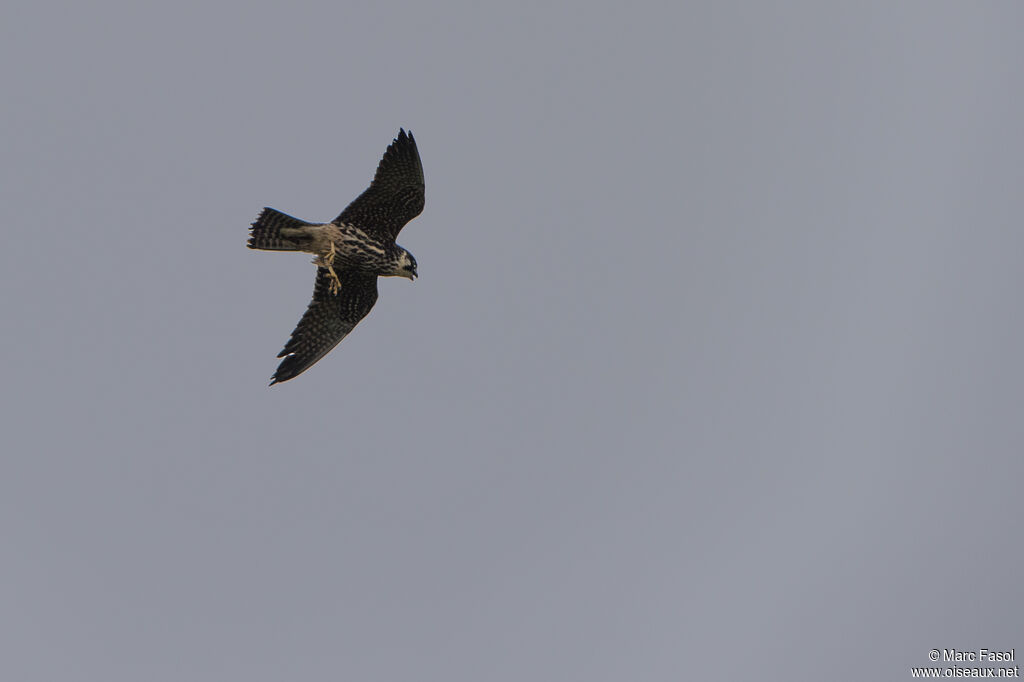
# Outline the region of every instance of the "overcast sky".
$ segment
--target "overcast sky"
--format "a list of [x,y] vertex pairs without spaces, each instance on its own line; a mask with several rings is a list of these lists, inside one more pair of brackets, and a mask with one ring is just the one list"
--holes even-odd
[[[12,1],[0,9],[0,184],[5,242],[0,254],[5,371],[0,403],[0,678],[14,682],[433,680],[448,682],[907,679],[932,649],[1024,649],[1023,562],[1024,400],[1024,229],[1024,8],[1013,2],[704,3],[60,2]],[[330,220],[363,189],[400,125],[415,132],[426,173],[426,209],[399,237],[419,261],[419,280],[382,279],[377,307],[338,348],[297,379],[268,389],[278,353],[309,301],[315,270],[308,255],[246,250],[247,226],[266,205],[308,220]]]

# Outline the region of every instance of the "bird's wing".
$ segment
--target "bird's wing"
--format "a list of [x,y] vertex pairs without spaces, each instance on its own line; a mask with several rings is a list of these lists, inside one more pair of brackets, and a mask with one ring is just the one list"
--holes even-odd
[[400,133],[389,146],[380,161],[371,185],[344,210],[333,222],[353,224],[362,229],[395,239],[404,225],[421,213],[424,207],[425,189],[423,171],[416,143],[412,134],[400,129]]
[[294,378],[314,364],[334,347],[367,315],[374,305],[378,296],[376,276],[349,270],[336,270],[342,286],[337,294],[330,293],[330,276],[326,268],[321,267],[317,269],[313,298],[285,346],[278,356],[283,359],[272,378],[271,385]]

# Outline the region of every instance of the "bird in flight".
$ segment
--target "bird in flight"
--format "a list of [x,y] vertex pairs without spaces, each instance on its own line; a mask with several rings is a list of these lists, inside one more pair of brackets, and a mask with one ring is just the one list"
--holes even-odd
[[315,254],[317,269],[312,300],[278,357],[283,358],[272,378],[271,385],[294,378],[314,364],[342,340],[371,310],[378,297],[377,276],[395,276],[413,279],[417,276],[417,263],[412,254],[394,242],[403,226],[422,212],[425,200],[424,176],[418,150],[412,133],[401,130],[384,153],[370,186],[330,223],[309,223],[266,207],[251,225],[248,248],[272,251],[297,251]]

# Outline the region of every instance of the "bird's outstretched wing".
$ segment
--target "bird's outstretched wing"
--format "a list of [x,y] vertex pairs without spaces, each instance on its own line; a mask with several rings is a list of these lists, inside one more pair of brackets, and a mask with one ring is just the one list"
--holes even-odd
[[378,297],[376,275],[347,270],[336,270],[342,286],[337,294],[330,293],[330,276],[326,268],[318,267],[312,300],[282,351],[277,356],[283,359],[272,378],[271,385],[294,378],[313,365],[340,342],[371,310]]
[[399,134],[387,149],[379,164],[371,185],[344,210],[333,222],[338,223],[354,224],[364,230],[395,239],[404,225],[421,213],[424,207],[425,189],[423,171],[416,143],[412,134],[400,129]]

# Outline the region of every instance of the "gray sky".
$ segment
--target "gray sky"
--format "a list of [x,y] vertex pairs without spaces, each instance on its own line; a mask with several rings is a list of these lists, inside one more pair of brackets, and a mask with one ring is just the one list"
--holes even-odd
[[[0,485],[0,679],[15,681],[528,680],[907,679],[932,648],[1024,648],[1021,533],[1024,436],[1022,162],[1024,158],[1024,9],[1014,2],[756,3],[380,3],[15,3],[0,11],[2,147],[0,185],[7,243],[0,253],[5,358]],[[419,261],[420,280],[383,280],[377,307],[336,350],[299,378],[269,389],[275,358],[308,302],[315,272],[307,256],[246,250],[247,227],[265,204],[309,220],[330,220],[363,189],[399,125],[414,130],[426,170],[427,208],[400,236]]]

